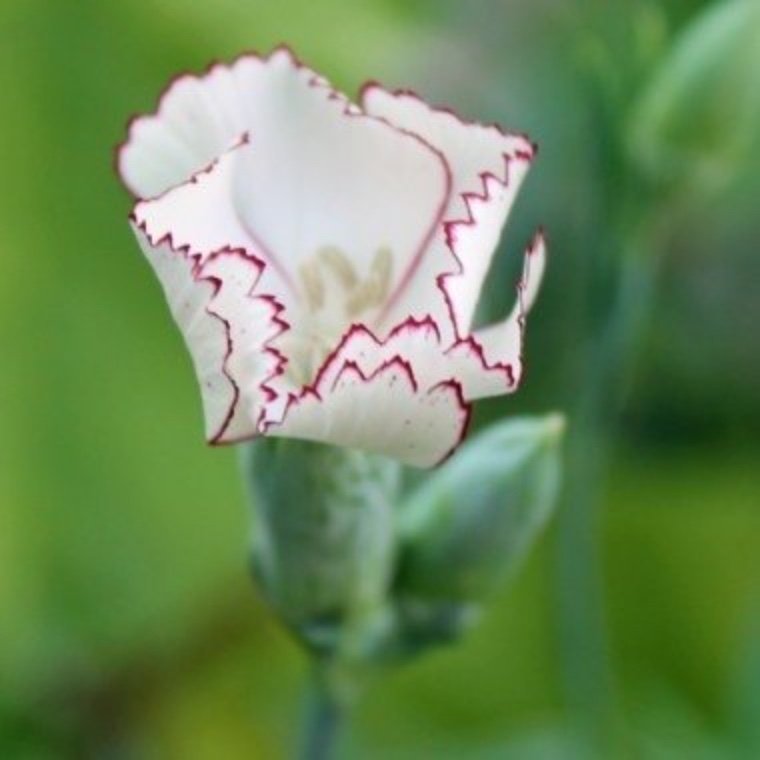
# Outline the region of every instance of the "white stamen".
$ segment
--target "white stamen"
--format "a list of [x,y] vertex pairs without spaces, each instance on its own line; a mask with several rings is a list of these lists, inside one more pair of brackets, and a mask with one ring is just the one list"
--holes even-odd
[[287,347],[284,352],[289,358],[287,373],[294,383],[301,384],[308,382],[347,326],[348,322],[381,306],[387,299],[392,279],[393,258],[391,248],[384,246],[378,248],[370,264],[367,276],[362,280],[358,275],[351,258],[335,245],[320,247],[314,256],[299,265],[299,275],[304,295],[304,310],[300,325],[294,326],[285,340]]

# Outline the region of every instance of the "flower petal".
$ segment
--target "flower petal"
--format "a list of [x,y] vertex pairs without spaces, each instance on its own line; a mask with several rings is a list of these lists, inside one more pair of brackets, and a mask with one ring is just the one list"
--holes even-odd
[[225,323],[227,338],[227,350],[223,371],[237,389],[236,402],[230,408],[224,425],[213,442],[228,443],[255,435],[257,422],[265,405],[273,397],[273,391],[266,385],[281,374],[285,360],[271,344],[289,327],[279,315],[283,308],[274,298],[266,294],[256,294],[265,265],[245,252],[238,250],[224,250],[209,257],[200,270],[200,276],[213,281],[218,289],[207,309]]
[[364,321],[410,279],[440,226],[450,193],[450,173],[444,158],[421,139],[366,115],[306,69],[295,68],[287,59],[274,56],[268,63],[268,90],[261,98],[261,107],[248,115],[251,150],[241,151],[236,175],[235,198],[237,213],[247,230],[272,257],[280,261],[305,298],[312,284],[334,274],[345,283],[322,308],[337,310],[342,329],[360,313]]
[[235,142],[240,134],[250,131],[257,114],[265,111],[270,100],[276,98],[280,80],[277,73],[286,69],[296,74],[308,86],[326,86],[325,80],[302,64],[288,48],[280,46],[264,57],[251,53],[242,54],[230,64],[214,62],[200,75],[186,73],[172,79],[161,95],[154,113],[130,119],[126,140],[116,148],[116,167],[125,185],[137,198],[152,198],[185,181],[215,159]]
[[261,432],[275,435],[300,437],[375,451],[417,466],[429,466],[440,461],[453,451],[463,437],[469,412],[468,400],[485,386],[493,393],[504,393],[516,388],[510,367],[485,366],[482,350],[471,350],[471,344],[457,344],[455,351],[445,350],[437,324],[429,317],[419,321],[410,319],[398,326],[384,339],[379,339],[366,325],[353,325],[320,368],[313,382],[284,403],[282,394],[272,400],[262,418]]
[[135,227],[138,241],[161,283],[171,311],[191,354],[202,395],[207,439],[212,443],[230,442],[254,435],[261,409],[269,397],[265,384],[280,371],[281,360],[277,352],[268,345],[285,327],[278,317],[280,306],[268,297],[252,295],[264,267],[263,263],[240,250],[224,250],[208,256],[205,260],[174,248],[167,239],[154,244],[141,228]]
[[240,139],[238,143],[188,180],[154,199],[138,201],[130,216],[133,226],[140,229],[152,245],[167,239],[174,250],[183,250],[203,261],[212,254],[224,249],[240,249],[248,252],[267,264],[262,273],[261,291],[276,295],[278,301],[287,307],[294,303],[293,289],[281,266],[241,223],[232,203],[232,190],[238,154],[251,149],[247,139]]
[[524,136],[504,132],[497,127],[465,122],[448,110],[433,108],[409,91],[389,92],[376,83],[368,83],[362,90],[360,104],[369,113],[383,118],[400,128],[413,132],[443,153],[452,171],[453,188],[445,215],[446,222],[402,300],[386,318],[391,325],[421,303],[435,303],[436,295],[433,289],[441,285],[457,335],[466,335],[470,328],[480,291],[507,216],[535,153],[535,146]]
[[252,115],[266,107],[267,99],[274,95],[279,83],[273,72],[283,65],[295,72],[304,71],[304,80],[325,83],[318,75],[304,67],[287,48],[279,46],[266,58],[250,53],[242,54],[230,64],[214,62],[200,75],[186,73],[172,79],[161,95],[154,113],[135,117],[129,122],[126,140],[116,148],[116,165],[124,184],[137,198],[152,198],[183,182],[214,160],[252,127]]
[[303,394],[292,399],[281,423],[267,425],[269,435],[301,438],[361,449],[388,456],[411,466],[428,467],[441,462],[453,451],[464,436],[469,419],[470,410],[463,397],[459,385],[453,381],[445,382],[427,390],[420,389],[409,364],[398,357],[381,364],[367,375],[355,362],[346,361],[335,374],[330,383],[320,382],[318,388],[305,390]]
[[467,400],[478,395],[483,383],[487,382],[493,390],[492,395],[509,392],[516,388],[511,368],[499,365],[487,366],[482,350],[473,340],[461,341],[449,348],[443,341],[440,329],[430,316],[421,320],[410,318],[393,329],[387,337],[381,339],[364,325],[353,325],[346,333],[337,347],[324,362],[311,386],[315,390],[330,386],[345,364],[354,364],[365,374],[370,374],[376,366],[400,358],[411,367],[421,391],[428,390],[444,382],[455,380],[461,387],[463,397]]
[[[536,298],[544,273],[546,261],[546,248],[545,239],[542,232],[538,232],[526,251],[521,281],[518,285],[518,298],[509,316],[501,322],[475,331],[468,342],[479,347],[484,366],[510,366],[515,388],[521,382],[523,370],[522,348],[525,326],[525,319]],[[494,388],[491,379],[486,374],[472,375],[468,374],[465,381],[469,391],[468,399],[496,395],[500,392]]]
[[161,96],[155,113],[130,120],[127,139],[117,148],[116,158],[117,169],[125,185],[137,198],[152,198],[183,182],[219,156],[246,130],[245,108],[248,100],[240,88],[239,70],[245,66],[247,58],[241,58],[231,67],[215,64],[202,76],[185,74],[172,80]]

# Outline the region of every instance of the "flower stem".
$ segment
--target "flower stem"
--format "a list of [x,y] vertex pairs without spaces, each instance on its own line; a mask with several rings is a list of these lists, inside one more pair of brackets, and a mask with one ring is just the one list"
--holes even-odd
[[322,667],[316,665],[312,676],[307,695],[307,701],[304,716],[301,755],[302,760],[330,760],[335,757],[336,749],[345,718],[345,708],[332,692]]
[[562,507],[559,512],[557,589],[564,674],[571,705],[603,745],[619,734],[614,673],[611,667],[604,610],[604,587],[598,536],[608,461],[614,447],[616,421],[626,394],[626,381],[635,362],[639,342],[652,307],[658,260],[659,219],[649,217],[642,211],[635,229],[620,233],[621,258],[618,266],[616,296],[601,328],[587,349],[585,389],[580,395],[571,414],[571,434],[568,447],[567,478]]

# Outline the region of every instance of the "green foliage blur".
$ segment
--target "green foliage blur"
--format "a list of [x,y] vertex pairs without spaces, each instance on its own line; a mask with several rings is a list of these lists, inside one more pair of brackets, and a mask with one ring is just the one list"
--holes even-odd
[[[751,112],[742,111],[742,140],[732,140],[736,93],[759,92],[757,57],[734,55],[730,72],[714,70],[725,59],[709,46],[674,55],[684,30],[709,6],[697,0],[369,0],[365,2],[133,0],[4,0],[0,7],[0,431],[0,758],[282,758],[292,754],[305,661],[295,643],[274,622],[248,577],[249,520],[233,449],[209,450],[203,442],[199,402],[190,363],[152,276],[125,224],[130,202],[111,169],[111,152],[130,113],[148,110],[172,74],[286,40],[309,63],[351,93],[366,78],[418,89],[426,98],[531,134],[541,152],[516,207],[487,288],[483,320],[507,313],[523,247],[538,223],[549,230],[550,262],[547,283],[530,320],[525,386],[516,397],[479,403],[476,426],[506,415],[572,408],[592,380],[584,346],[604,327],[620,257],[649,262],[656,273],[607,410],[612,432],[603,442],[610,466],[598,473],[603,502],[594,521],[600,556],[604,624],[615,691],[616,756],[638,758],[739,758],[760,756],[760,353],[760,137]],[[555,524],[513,584],[498,594],[482,625],[455,647],[444,649],[380,681],[361,704],[345,750],[364,758],[588,758],[593,709],[579,718],[568,702],[563,662],[570,651],[559,623]],[[709,60],[711,94],[680,73],[661,74],[673,59]],[[670,117],[661,93],[683,81],[688,112]],[[672,148],[676,160],[658,177],[649,160]],[[702,184],[692,159],[722,181]]]

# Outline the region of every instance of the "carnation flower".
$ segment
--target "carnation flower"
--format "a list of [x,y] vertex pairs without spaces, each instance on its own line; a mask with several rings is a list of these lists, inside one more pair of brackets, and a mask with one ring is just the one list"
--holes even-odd
[[527,137],[460,119],[449,110],[433,108],[409,91],[390,92],[374,82],[363,86],[356,105],[282,47],[267,56],[243,55],[230,65],[214,64],[201,76],[184,75],[171,82],[154,113],[134,119],[117,157],[119,173],[137,201],[129,217],[140,245],[163,286],[168,304],[190,351],[202,393],[207,439],[216,445],[264,435],[296,437],[379,453],[415,466],[432,466],[450,454],[465,435],[472,400],[513,392],[521,380],[524,317],[535,296],[544,270],[544,240],[539,232],[529,246],[515,304],[503,321],[473,331],[474,310],[509,210],[536,152]]

